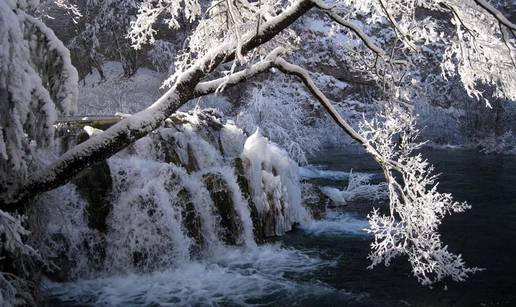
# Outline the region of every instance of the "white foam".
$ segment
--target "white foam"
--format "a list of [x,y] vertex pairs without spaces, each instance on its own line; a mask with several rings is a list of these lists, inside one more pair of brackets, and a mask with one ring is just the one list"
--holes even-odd
[[300,167],[299,170],[300,175],[302,178],[311,179],[329,179],[338,180],[347,179],[349,176],[349,172],[330,170],[325,170],[321,169],[316,166],[309,165],[311,166],[304,167]]
[[364,229],[369,226],[367,219],[348,213],[329,211],[325,220],[315,220],[303,226],[302,229],[308,234],[316,236],[324,236],[345,235],[370,236]]
[[330,293],[351,297],[348,293],[334,289],[315,280],[298,282],[286,277],[295,274],[304,274],[321,268],[335,265],[334,262],[322,260],[300,251],[282,248],[277,245],[266,245],[255,248],[220,248],[209,260],[186,262],[177,267],[148,274],[130,274],[66,283],[57,283],[47,282],[44,287],[50,297],[59,301],[100,306],[146,306],[150,305],[173,306],[205,305],[209,306],[226,305],[250,305],[256,300],[265,301],[269,304],[280,301],[300,300]]

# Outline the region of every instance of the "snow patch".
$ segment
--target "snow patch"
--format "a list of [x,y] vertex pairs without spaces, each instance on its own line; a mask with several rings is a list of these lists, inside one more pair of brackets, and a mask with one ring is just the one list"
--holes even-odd
[[161,84],[165,76],[158,72],[145,68],[141,68],[132,76],[128,78],[124,78],[122,64],[118,62],[106,62],[103,66],[105,80],[102,80],[97,70],[86,76],[80,83],[78,109],[79,114],[88,115],[111,115],[119,112],[133,114],[146,108],[156,101],[164,93],[160,88]]
[[[262,136],[258,128],[255,133],[249,137],[246,141],[242,155],[243,160],[248,160],[250,164],[248,174],[255,204],[260,213],[267,212],[274,206],[284,223],[282,230],[286,231],[290,230],[294,222],[306,221],[309,220],[309,214],[302,205],[299,171],[297,163],[290,159],[287,153],[272,143],[266,138]],[[272,202],[268,197],[269,194],[274,195]],[[287,208],[281,208],[282,205]]]
[[378,200],[387,198],[387,189],[385,183],[375,184],[369,184],[372,177],[372,174],[354,173],[351,170],[348,175],[349,179],[347,187],[343,190],[331,187],[322,187],[321,191],[337,204],[345,204],[350,201],[357,199],[369,199]]

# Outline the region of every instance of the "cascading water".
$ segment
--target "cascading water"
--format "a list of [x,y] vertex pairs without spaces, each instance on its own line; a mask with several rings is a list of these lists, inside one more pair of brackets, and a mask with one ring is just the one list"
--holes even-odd
[[[513,238],[506,230],[514,226],[514,207],[507,206],[514,194],[516,164],[509,157],[489,156],[459,151],[450,152],[432,151],[430,157],[450,173],[441,180],[445,189],[459,191],[463,200],[470,196],[477,214],[462,217],[456,222],[443,224],[443,234],[475,258],[472,262],[486,264],[487,270],[467,283],[447,283],[447,287],[428,288],[419,286],[411,277],[410,267],[401,261],[379,270],[365,269],[371,263],[366,259],[372,237],[363,230],[368,225],[366,216],[372,206],[381,206],[384,200],[376,200],[384,185],[381,180],[382,172],[373,161],[367,162],[360,153],[343,154],[333,149],[324,152],[301,171],[303,179],[303,200],[312,213],[322,219],[301,223],[300,230],[256,246],[245,242],[245,214],[235,213],[240,219],[228,219],[223,223],[217,212],[225,209],[219,202],[239,189],[242,203],[247,204],[254,238],[265,237],[265,224],[277,219],[258,218],[258,210],[267,207],[254,204],[249,171],[252,162],[243,155],[244,147],[254,143],[243,139],[228,159],[228,147],[221,136],[221,143],[225,151],[217,161],[222,167],[197,161],[189,163],[188,151],[174,153],[163,148],[170,142],[155,142],[163,136],[155,133],[149,140],[139,143],[108,161],[112,189],[99,189],[97,182],[110,183],[108,177],[101,175],[107,165],[94,165],[94,181],[88,183],[88,175],[41,197],[45,206],[32,206],[37,210],[45,211],[36,222],[30,221],[47,248],[40,251],[60,266],[43,285],[42,290],[47,296],[48,306],[357,306],[457,305],[506,304],[514,301],[512,272]],[[142,203],[133,189],[144,186],[152,196],[163,182],[178,182],[168,193],[170,198],[197,199],[178,203],[187,204],[177,209],[178,214],[169,219],[161,216],[162,204],[149,206],[154,201],[167,198],[152,197],[144,207],[131,207]],[[153,227],[149,224],[169,221],[179,226],[183,247],[176,247],[175,238],[163,233],[165,226]],[[108,193],[110,209],[92,210],[91,201],[103,203]],[[135,228],[156,233],[138,237],[130,231]],[[144,242],[132,246],[123,238],[132,236]],[[162,160],[183,158],[181,163],[167,166]],[[228,238],[225,229],[228,224],[239,235]],[[485,236],[493,221],[505,227],[492,228],[493,235]],[[85,186],[97,188],[95,195],[84,195]],[[278,165],[270,168],[269,174],[281,174]],[[168,131],[179,143],[180,135],[173,129]],[[331,199],[335,195],[343,196],[345,203],[336,201]],[[224,188],[223,180],[230,186],[236,182],[238,188]],[[197,147],[190,145],[190,156],[196,154]],[[500,287],[486,292],[486,284]],[[180,148],[189,148],[186,136]],[[497,191],[498,199],[484,192]],[[117,244],[108,242],[119,235]],[[258,157],[265,160],[268,155],[263,154]],[[471,168],[472,161],[480,167]],[[347,171],[352,167],[358,167],[352,172]],[[262,162],[265,171],[268,162]],[[257,133],[255,141],[261,141]],[[148,217],[149,208],[153,215]]]
[[[42,254],[52,265],[47,268],[45,290],[60,301],[68,299],[79,304],[126,304],[146,305],[150,296],[155,303],[202,303],[208,297],[215,302],[225,296],[221,292],[242,293],[233,303],[269,291],[268,287],[294,287],[276,271],[302,271],[322,265],[323,261],[293,250],[285,250],[273,245],[257,246],[256,242],[263,242],[269,237],[283,235],[296,224],[310,222],[311,216],[302,204],[298,166],[284,152],[261,135],[259,131],[248,137],[231,122],[223,124],[220,116],[211,111],[198,111],[191,114],[179,113],[167,121],[164,126],[108,160],[95,165],[81,173],[74,182],[39,197],[40,206],[35,206],[39,219],[34,244],[42,249]],[[125,277],[133,282],[137,279],[152,279],[158,284],[174,282],[155,297],[145,284],[133,290],[136,297],[123,291]],[[217,279],[233,278],[235,290],[221,289]],[[187,284],[197,274],[202,285],[188,293],[179,293],[195,286]]]

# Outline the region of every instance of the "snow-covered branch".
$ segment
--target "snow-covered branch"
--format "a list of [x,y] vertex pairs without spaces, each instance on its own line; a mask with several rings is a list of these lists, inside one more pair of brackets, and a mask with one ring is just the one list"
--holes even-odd
[[[164,95],[148,108],[125,119],[98,135],[78,145],[64,154],[56,161],[46,168],[35,173],[23,183],[9,186],[7,191],[2,191],[0,208],[13,207],[13,205],[25,201],[36,194],[58,187],[72,178],[76,174],[93,163],[106,159],[138,139],[144,136],[161,125],[163,121],[185,103],[195,97],[195,87],[200,81],[221,64],[236,56],[236,42],[230,41],[212,50],[179,75],[173,87],[167,91]],[[242,38],[241,52],[245,54],[251,50],[267,42],[294,22],[315,5],[309,0],[299,0],[293,3],[280,14],[263,23],[258,32],[250,32]]]
[[516,31],[516,24],[515,24],[511,22],[498,10],[493,6],[486,1],[484,0],[474,0],[475,2],[476,3],[484,9],[502,24],[507,27],[513,31]]
[[235,85],[244,81],[252,78],[257,75],[267,71],[275,65],[274,60],[280,55],[285,52],[285,49],[279,46],[266,56],[265,59],[243,70],[218,79],[202,82],[198,84],[195,88],[195,96],[197,97],[206,95],[220,91],[224,88]]
[[[372,252],[369,257],[372,261],[371,268],[382,262],[388,266],[393,258],[400,255],[407,255],[414,274],[421,284],[428,285],[448,277],[456,281],[463,281],[469,274],[477,272],[479,268],[467,268],[460,255],[455,255],[441,242],[438,227],[446,214],[464,211],[470,207],[466,204],[454,201],[451,195],[437,192],[437,176],[433,175],[433,167],[419,154],[414,153],[423,144],[414,142],[419,133],[415,125],[415,120],[408,112],[399,107],[393,107],[386,116],[363,122],[359,133],[342,118],[332,105],[330,101],[317,87],[305,69],[287,62],[280,57],[276,57],[273,65],[283,72],[300,78],[314,96],[324,107],[336,123],[351,137],[363,145],[384,170],[390,199],[390,215],[383,215],[376,209],[368,216],[371,225],[368,231],[376,236],[372,246]],[[395,142],[399,138],[399,145]]]
[[326,15],[336,22],[342,26],[347,28],[356,34],[370,50],[374,52],[377,56],[383,57],[385,54],[384,50],[375,44],[370,37],[369,37],[357,26],[351,22],[346,20],[339,15],[331,6],[326,5],[323,1],[319,0],[312,1],[316,4],[316,6],[326,13]]
[[283,59],[279,57],[277,57],[274,62],[275,66],[283,72],[287,74],[295,76],[299,78],[304,83],[307,88],[312,94],[323,106],[332,118],[337,124],[340,127],[352,138],[361,144],[365,146],[367,142],[355,129],[340,116],[338,112],[333,106],[331,102],[317,86],[309,75],[307,71],[300,67],[296,65],[289,63]]
[[40,21],[30,16],[10,2],[0,1],[0,75],[0,191],[4,193],[6,188],[22,180],[27,176],[29,168],[37,166],[38,162],[34,154],[36,146],[40,148],[49,148],[53,142],[53,123],[56,119],[58,114],[69,114],[75,110],[78,90],[78,83],[77,72],[71,64],[69,52],[57,38],[53,32]]
[[446,214],[463,212],[470,207],[465,203],[460,203],[453,200],[451,194],[437,192],[437,177],[434,173],[434,167],[419,154],[415,153],[423,144],[416,142],[419,132],[415,125],[415,119],[411,114],[398,107],[393,107],[383,115],[361,124],[360,133],[368,140],[368,146],[372,147],[380,154],[383,161],[382,167],[387,180],[390,203],[390,214],[386,215],[382,214],[376,209],[368,216],[370,224],[368,231],[376,237],[371,245],[372,251],[368,258],[372,261],[371,268],[383,262],[387,267],[393,258],[402,255],[407,255],[412,268],[413,273],[422,285],[429,285],[449,277],[456,281],[464,281],[469,274],[479,271],[480,269],[467,267],[460,254],[456,255],[448,251],[448,247],[441,242],[438,228]]

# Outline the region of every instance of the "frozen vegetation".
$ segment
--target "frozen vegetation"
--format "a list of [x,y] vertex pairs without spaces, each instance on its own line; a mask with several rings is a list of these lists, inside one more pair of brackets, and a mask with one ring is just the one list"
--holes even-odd
[[371,174],[366,174],[354,173],[350,170],[348,177],[348,183],[346,188],[342,190],[331,187],[323,187],[322,190],[334,203],[345,205],[347,202],[362,198],[377,200],[388,197],[385,184],[370,184]]
[[[269,264],[289,273],[292,265],[304,271],[326,262],[318,258],[268,245],[262,249],[257,246],[299,227],[310,234],[331,234],[336,232],[369,233],[371,268],[405,255],[416,280],[426,286],[449,279],[460,282],[481,269],[467,266],[460,254],[449,252],[438,231],[445,215],[466,211],[470,206],[438,191],[438,179],[431,164],[420,153],[422,146],[464,148],[473,147],[486,153],[515,154],[514,122],[516,93],[515,46],[516,25],[506,15],[507,1],[463,0],[417,1],[411,0],[323,1],[317,0],[265,1],[145,0],[132,1],[0,0],[0,305],[38,304],[38,287],[82,303],[119,304],[206,303],[198,292],[175,296],[171,293],[185,291],[177,277],[184,274],[186,284],[202,273],[210,293],[236,295],[233,304],[243,304],[263,292],[253,291],[241,268],[256,260],[260,270],[249,273],[261,288],[277,286],[296,288],[286,280],[271,276]],[[327,171],[307,165],[310,158],[327,145],[363,152],[376,162],[382,177],[354,172]],[[330,213],[325,221],[314,221],[313,217],[325,216],[328,203],[343,207],[365,198],[376,205],[368,216],[368,225],[352,216]],[[144,272],[162,288],[168,282],[180,285],[158,292],[166,297],[156,300],[144,286],[131,297],[121,275],[134,282]],[[318,188],[305,180],[346,179],[342,186]],[[95,302],[80,302],[85,292],[100,292]],[[218,288],[219,278],[229,279],[236,289]],[[223,263],[226,256],[241,260]],[[98,290],[106,283],[113,291]],[[215,294],[207,303],[216,304]]]
[[129,77],[124,77],[122,64],[119,62],[108,62],[103,65],[103,80],[97,70],[85,76],[79,84],[78,115],[84,115],[111,116],[116,114],[117,112],[127,114],[135,113],[146,107],[159,98],[161,92],[160,87],[164,77],[162,73],[142,67],[133,75]]

